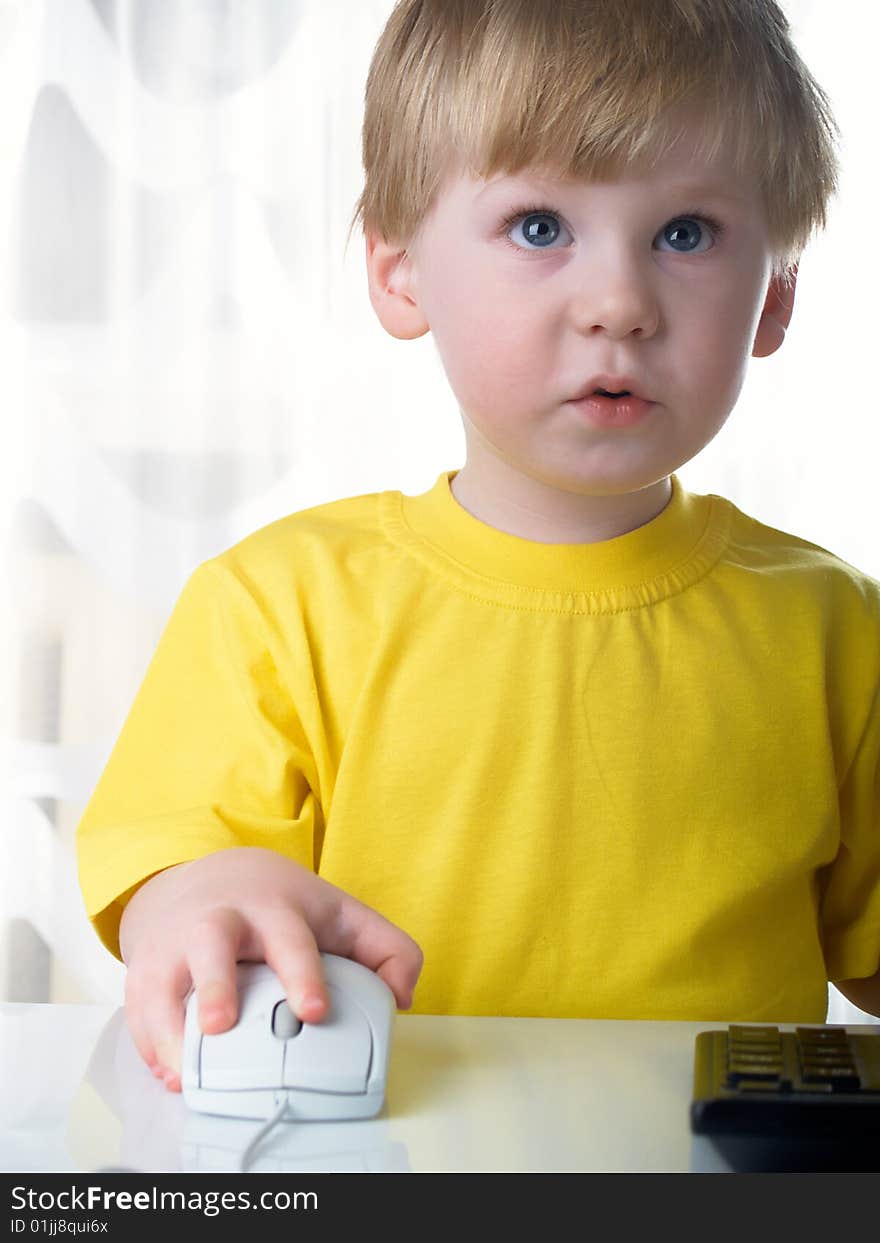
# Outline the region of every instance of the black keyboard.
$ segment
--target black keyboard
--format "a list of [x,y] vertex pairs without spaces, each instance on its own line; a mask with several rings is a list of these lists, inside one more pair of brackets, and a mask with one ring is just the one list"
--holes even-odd
[[689,1115],[694,1133],[710,1135],[863,1143],[880,1150],[880,1026],[875,1033],[852,1033],[842,1026],[798,1027],[788,1032],[776,1026],[730,1025],[724,1030],[702,1032],[696,1036],[693,1096]]

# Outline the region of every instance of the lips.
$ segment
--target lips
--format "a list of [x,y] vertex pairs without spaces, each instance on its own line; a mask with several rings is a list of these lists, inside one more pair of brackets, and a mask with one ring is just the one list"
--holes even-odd
[[593,377],[581,388],[571,400],[578,401],[595,395],[608,396],[620,396],[625,395],[650,400],[632,377],[601,374]]

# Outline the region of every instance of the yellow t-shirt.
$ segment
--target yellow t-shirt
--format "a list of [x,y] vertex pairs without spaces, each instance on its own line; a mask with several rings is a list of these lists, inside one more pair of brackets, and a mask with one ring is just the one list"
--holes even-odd
[[547,545],[502,533],[470,515],[450,493],[451,471],[419,497],[393,491],[339,500],[278,520],[196,569],[181,595],[78,831],[80,878],[89,915],[108,949],[118,954],[118,924],[126,892],[159,869],[230,846],[266,846],[303,863],[398,924],[419,941],[426,959],[412,1009],[424,1013],[789,1022],[824,1020],[828,981],[874,974],[880,957],[880,584],[819,547],[759,523],[719,496],[689,494],[674,476],[672,498],[660,516],[630,533],[596,544]]

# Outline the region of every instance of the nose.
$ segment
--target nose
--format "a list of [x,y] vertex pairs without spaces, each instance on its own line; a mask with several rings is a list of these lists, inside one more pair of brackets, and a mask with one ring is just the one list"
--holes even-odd
[[649,274],[634,257],[606,253],[599,259],[588,262],[578,277],[578,285],[573,298],[573,315],[579,332],[591,335],[603,334],[613,339],[624,339],[628,337],[649,338],[657,332],[660,324],[660,312],[655,292],[652,288]]

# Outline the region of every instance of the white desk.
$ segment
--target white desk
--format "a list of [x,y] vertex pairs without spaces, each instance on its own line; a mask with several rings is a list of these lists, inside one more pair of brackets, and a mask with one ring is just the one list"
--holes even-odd
[[[689,1132],[689,1113],[695,1033],[724,1024],[708,1023],[426,1017],[403,1014],[396,1019],[385,1109],[376,1119],[346,1123],[282,1124],[265,1138],[250,1167],[250,1172],[719,1172],[730,1168],[712,1143]],[[88,1172],[119,1166],[152,1173],[234,1172],[239,1155],[260,1123],[191,1114],[180,1095],[168,1093],[140,1061],[128,1034],[121,1009],[103,1006],[0,1004],[0,1170],[7,1172]]]

